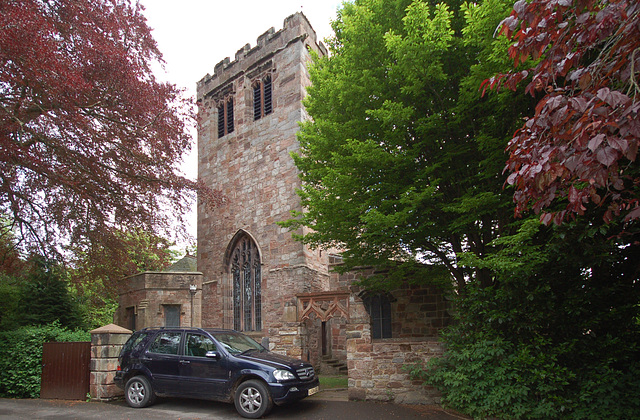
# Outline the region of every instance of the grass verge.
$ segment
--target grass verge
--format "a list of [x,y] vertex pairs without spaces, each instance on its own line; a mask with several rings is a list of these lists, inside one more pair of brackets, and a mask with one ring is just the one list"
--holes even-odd
[[320,388],[323,389],[348,388],[348,377],[343,375],[332,376],[330,375],[319,375]]

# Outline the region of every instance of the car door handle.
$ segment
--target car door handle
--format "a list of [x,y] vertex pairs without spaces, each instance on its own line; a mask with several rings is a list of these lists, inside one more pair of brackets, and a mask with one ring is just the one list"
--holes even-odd
[[186,365],[184,364],[190,364],[190,361],[186,360],[180,360],[180,364]]

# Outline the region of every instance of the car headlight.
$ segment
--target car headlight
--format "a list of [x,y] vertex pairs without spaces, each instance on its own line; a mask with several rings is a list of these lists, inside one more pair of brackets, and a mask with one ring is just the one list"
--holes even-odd
[[290,380],[295,379],[295,376],[290,372],[291,371],[278,369],[273,372],[273,375],[276,380],[281,381]]

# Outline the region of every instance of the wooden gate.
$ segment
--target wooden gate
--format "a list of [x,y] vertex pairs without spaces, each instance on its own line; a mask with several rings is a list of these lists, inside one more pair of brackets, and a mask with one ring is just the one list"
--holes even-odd
[[41,385],[40,398],[47,399],[85,400],[90,388],[90,376],[91,342],[49,342],[43,344],[43,351]]

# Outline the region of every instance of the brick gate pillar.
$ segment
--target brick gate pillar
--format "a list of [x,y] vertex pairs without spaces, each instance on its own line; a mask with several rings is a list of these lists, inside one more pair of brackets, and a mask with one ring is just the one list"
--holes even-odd
[[118,357],[123,346],[132,333],[132,331],[114,324],[109,325],[90,331],[91,337],[91,356],[90,395],[92,400],[102,401],[115,399],[124,395],[124,392],[115,385],[114,378],[118,363]]

